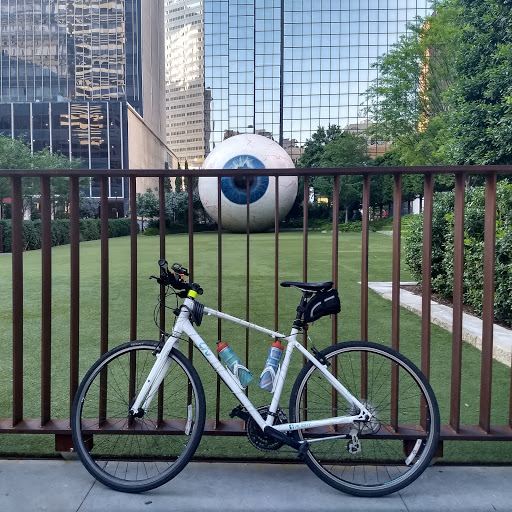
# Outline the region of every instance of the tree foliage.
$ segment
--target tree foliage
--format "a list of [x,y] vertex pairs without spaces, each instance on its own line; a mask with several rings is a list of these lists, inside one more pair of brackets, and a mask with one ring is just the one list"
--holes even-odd
[[450,153],[455,164],[512,164],[512,81],[510,72],[512,68],[512,2],[508,0],[489,0],[482,2],[471,0],[452,0],[458,8],[456,21],[460,32],[454,70],[458,77],[449,90],[448,96],[451,107],[449,114],[449,125],[452,141]]
[[[0,201],[11,195],[10,180],[1,177],[1,170],[16,169],[30,170],[35,169],[75,169],[81,167],[81,161],[76,159],[71,161],[64,155],[52,153],[47,149],[32,153],[29,146],[22,141],[0,136]],[[55,214],[58,209],[66,211],[69,200],[69,178],[61,177],[51,178],[51,196]],[[35,202],[34,197],[40,195],[40,182],[38,178],[22,178],[22,192],[24,199],[24,207],[33,210]],[[81,180],[81,186],[86,185],[87,178]]]
[[137,211],[137,215],[143,218],[150,219],[154,217],[158,217],[159,213],[159,203],[158,199],[154,193],[151,189],[147,189],[144,194],[137,194],[136,203]]
[[[464,279],[463,294],[464,302],[481,314],[483,305],[484,239],[485,204],[485,187],[471,187],[465,194],[464,225]],[[498,182],[496,208],[495,288],[494,311],[496,320],[512,326],[512,260],[512,184],[506,180]],[[435,195],[432,222],[432,260],[431,264],[432,290],[444,297],[451,297],[453,293],[454,209],[454,192]],[[422,275],[423,225],[423,216],[419,215],[414,217],[411,221],[405,243],[406,262],[415,278],[421,281]]]
[[453,6],[443,9],[425,20],[419,19],[417,24],[409,26],[409,31],[401,37],[388,53],[379,58],[374,66],[379,74],[366,92],[367,106],[365,110],[373,122],[367,133],[373,138],[393,143],[394,157],[397,165],[435,165],[449,163],[446,111],[450,108],[446,98],[446,92],[456,78],[453,63],[457,34],[453,21],[456,11]]
[[334,140],[341,135],[342,131],[338,125],[329,125],[326,131],[324,127],[319,126],[316,132],[313,133],[311,138],[307,140],[304,147],[304,151],[299,160],[297,166],[301,168],[316,168],[322,166],[320,162],[326,144]]
[[[366,112],[373,122],[368,134],[376,139],[392,142],[395,159],[402,165],[473,164],[510,164],[512,160],[512,81],[510,71],[512,67],[512,0],[442,0],[433,3],[434,14],[417,22],[390,50],[374,64],[379,74],[366,92]],[[443,188],[450,188],[451,182],[437,182]]]
[[[367,141],[363,136],[348,132],[343,132],[338,125],[329,125],[327,129],[320,127],[306,143],[304,152],[299,162],[299,167],[328,168],[353,167],[359,167],[367,165],[369,161],[367,150],[368,145]],[[345,213],[345,222],[349,221],[351,211],[359,208],[362,191],[362,175],[342,175],[340,179],[340,188],[339,193],[340,207]],[[315,194],[326,197],[331,202],[333,197],[333,177],[318,175],[311,178],[310,184],[315,190]]]

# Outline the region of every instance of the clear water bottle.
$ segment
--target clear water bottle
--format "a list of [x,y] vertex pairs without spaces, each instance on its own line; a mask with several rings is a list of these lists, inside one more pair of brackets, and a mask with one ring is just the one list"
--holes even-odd
[[279,368],[279,364],[284,348],[280,341],[276,340],[271,345],[269,350],[266,364],[262,373],[259,379],[259,387],[264,390],[271,392],[273,391]]
[[219,342],[217,344],[217,352],[233,375],[237,378],[243,388],[245,388],[254,378],[251,372],[243,365],[230,346],[225,342]]

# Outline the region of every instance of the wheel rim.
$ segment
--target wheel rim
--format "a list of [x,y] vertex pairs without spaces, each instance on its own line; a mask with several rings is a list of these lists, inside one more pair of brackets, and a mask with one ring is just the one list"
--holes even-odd
[[77,449],[84,463],[94,476],[109,485],[136,487],[159,485],[179,472],[189,459],[184,457],[190,450],[195,451],[196,440],[200,434],[194,434],[201,424],[197,402],[198,391],[188,369],[175,357],[158,392],[154,397],[148,410],[142,419],[130,417],[128,413],[131,404],[155,361],[153,345],[132,347],[114,353],[90,375],[80,395],[79,411],[76,416],[78,444]]
[[[397,490],[416,478],[430,461],[436,437],[435,431],[438,422],[434,405],[424,384],[408,363],[385,351],[374,348],[363,348],[359,346],[340,349],[326,355],[331,364],[329,370],[338,376],[340,382],[376,416],[369,422],[318,429],[314,431],[298,431],[299,438],[311,440],[307,462],[315,472],[333,486],[344,490],[384,492],[388,489]],[[315,367],[311,367],[302,380],[293,405],[296,414],[295,421],[302,422],[323,417],[357,414],[353,407],[337,394],[333,397],[332,388]],[[351,452],[350,435],[355,429],[360,445]],[[313,442],[318,437],[330,437],[327,441]],[[400,437],[391,435],[398,426]],[[367,375],[366,379],[360,377],[365,367]],[[343,439],[331,439],[335,436],[348,435]],[[425,430],[422,435],[418,434],[421,424]],[[392,382],[398,382],[397,388],[392,388]]]

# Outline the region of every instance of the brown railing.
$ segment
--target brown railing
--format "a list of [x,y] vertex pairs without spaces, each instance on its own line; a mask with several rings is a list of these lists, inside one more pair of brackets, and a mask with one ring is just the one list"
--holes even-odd
[[[7,170],[0,173],[11,179],[12,224],[12,389],[0,389],[1,396],[12,396],[12,415],[0,420],[0,433],[39,433],[56,435],[56,449],[65,451],[70,445],[69,418],[52,418],[52,401],[66,402],[68,412],[81,377],[79,369],[80,351],[80,296],[79,177],[94,176],[101,180],[101,212],[108,211],[108,177],[130,177],[130,212],[136,212],[136,177],[155,177],[159,179],[160,223],[159,258],[166,258],[164,183],[172,174],[165,170],[79,171],[39,170],[35,171]],[[268,175],[272,176],[297,175],[304,177],[304,205],[308,204],[309,178],[316,174],[333,176],[333,219],[331,269],[332,281],[338,286],[338,272],[339,234],[338,229],[340,176],[354,174],[363,176],[361,255],[360,339],[368,339],[369,318],[368,265],[370,250],[370,179],[372,175],[385,174],[394,176],[393,212],[400,212],[402,203],[402,177],[406,174],[424,174],[424,208],[421,353],[421,369],[428,378],[431,372],[431,354],[437,349],[431,342],[431,264],[433,193],[435,176],[441,174],[455,174],[453,330],[452,336],[451,377],[448,423],[442,426],[441,440],[512,440],[512,400],[500,406],[508,408],[508,425],[491,425],[491,402],[493,354],[494,278],[497,173],[512,175],[512,166],[465,166],[461,167],[447,167],[308,169],[290,169],[243,171],[249,176]],[[476,425],[461,424],[463,284],[464,248],[464,198],[466,177],[471,174],[485,175],[485,219],[482,352],[480,374],[479,419]],[[26,418],[24,412],[24,324],[32,320],[24,317],[24,254],[22,234],[23,209],[22,178],[31,176],[40,178],[40,206],[42,229],[41,270],[41,400],[40,417]],[[52,301],[52,256],[50,179],[57,176],[70,176],[70,297],[60,298],[70,302],[69,333],[69,396],[52,396]],[[101,251],[99,296],[100,302],[100,328],[99,353],[107,352],[109,345],[109,244],[107,214],[101,218]],[[400,350],[400,325],[401,215],[395,215],[393,220],[392,271],[391,346]],[[138,253],[137,216],[131,215],[129,338],[135,339],[142,334],[138,330]],[[205,432],[212,435],[238,435],[244,433],[241,421],[221,419],[221,385],[218,379],[215,414],[208,419]],[[273,265],[274,329],[278,329],[279,307],[279,241],[278,194],[276,193],[275,236]],[[303,218],[302,243],[302,275],[297,277],[307,281],[312,249],[308,243],[308,211],[305,207]],[[251,308],[251,235],[248,229],[244,241],[246,249],[245,312],[249,319]],[[193,197],[189,192],[188,205],[188,261],[190,279],[194,281],[194,250]],[[218,207],[221,220],[220,181],[223,176],[232,176],[237,171],[223,170],[213,171],[188,170],[186,179],[191,192],[194,177],[218,176]],[[218,294],[217,307],[221,310],[223,302],[223,269],[222,232],[219,227],[216,269]],[[332,317],[332,342],[338,339],[338,318]],[[249,358],[249,337],[247,333],[245,344],[245,359]],[[165,326],[165,309],[161,309],[160,324]],[[219,320],[217,337],[221,338],[221,325]]]

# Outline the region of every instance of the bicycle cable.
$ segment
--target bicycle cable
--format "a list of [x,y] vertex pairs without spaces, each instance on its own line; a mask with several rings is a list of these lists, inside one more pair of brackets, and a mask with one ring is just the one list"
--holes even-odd
[[[177,293],[170,290],[174,290],[169,286],[167,286],[164,296],[158,295],[157,303],[154,309],[154,322],[159,330],[160,334],[166,336],[170,336],[170,333],[166,332],[166,330],[161,327],[159,323],[161,307],[163,306],[166,309],[170,310],[174,313],[179,306]],[[176,307],[174,308],[165,304],[165,298],[172,296],[170,295],[175,295],[176,299]],[[176,321],[176,317],[173,323],[173,326]]]

